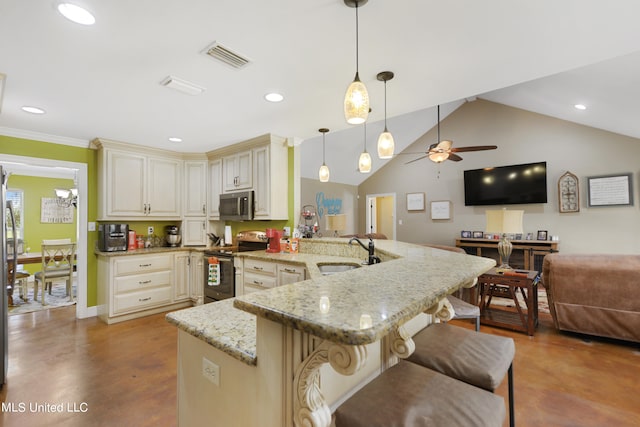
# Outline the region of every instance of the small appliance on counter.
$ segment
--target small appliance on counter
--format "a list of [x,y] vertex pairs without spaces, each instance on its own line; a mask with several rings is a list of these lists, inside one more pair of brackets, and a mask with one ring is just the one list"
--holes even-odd
[[180,244],[181,238],[179,227],[174,225],[170,225],[165,227],[165,239],[168,246],[172,247],[176,247]]
[[98,242],[98,247],[100,251],[105,252],[127,251],[129,230],[128,224],[119,224],[110,223],[106,224],[99,224],[98,231],[99,231]]
[[268,247],[265,252],[272,253],[281,253],[280,241],[282,236],[282,231],[271,228],[266,228],[266,236],[269,240],[268,243]]

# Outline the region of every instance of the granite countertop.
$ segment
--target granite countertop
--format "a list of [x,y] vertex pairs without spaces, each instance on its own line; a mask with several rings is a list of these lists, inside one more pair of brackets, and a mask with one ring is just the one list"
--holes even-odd
[[233,307],[233,299],[225,300],[173,312],[166,315],[166,320],[179,328],[221,350],[249,365],[256,365],[256,316]]
[[404,323],[430,307],[443,297],[469,282],[495,265],[494,260],[394,241],[376,240],[376,253],[384,262],[328,276],[322,276],[316,264],[356,263],[361,264],[367,254],[359,245],[348,246],[345,239],[302,239],[300,243],[301,254],[271,254],[264,251],[244,252],[238,256],[275,262],[305,265],[309,274],[308,280],[217,302],[169,313],[166,320],[183,330],[250,365],[256,365],[256,315],[269,319],[335,342],[354,345],[374,342],[382,338],[396,325]]
[[205,247],[186,247],[154,247],[144,248],[132,250],[123,251],[105,252],[101,251],[96,248],[94,251],[95,254],[99,256],[110,257],[127,256],[138,255],[146,255],[158,253],[163,253],[181,251],[196,251],[203,252],[209,248]]
[[[377,240],[376,252],[385,262],[332,275],[319,277],[304,281],[238,297],[234,301],[234,307],[334,342],[351,345],[360,345],[372,343],[387,335],[393,327],[402,324],[431,307],[444,297],[470,282],[496,264],[494,260],[395,241]],[[343,249],[363,251],[358,245],[348,246],[345,239],[319,239],[316,243],[312,240],[301,246],[301,252],[319,255],[340,254]]]

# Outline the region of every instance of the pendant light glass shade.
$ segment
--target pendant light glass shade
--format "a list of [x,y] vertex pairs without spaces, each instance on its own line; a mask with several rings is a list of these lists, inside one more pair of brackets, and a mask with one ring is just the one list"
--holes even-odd
[[368,173],[371,171],[371,167],[372,161],[370,154],[368,152],[364,151],[364,152],[360,154],[359,160],[358,164],[359,172],[364,173]]
[[323,163],[319,170],[319,178],[320,182],[328,182],[330,177],[330,172],[328,167],[327,165]]
[[378,155],[379,159],[387,159],[392,158],[394,153],[395,145],[393,137],[391,133],[386,129],[380,134],[377,145]]
[[364,84],[359,79],[357,71],[354,81],[349,86],[345,95],[344,106],[344,112],[346,121],[350,124],[356,125],[364,123],[367,120],[369,111],[369,99],[368,92]]
[[330,177],[330,172],[328,167],[325,163],[325,134],[330,130],[326,128],[322,128],[318,130],[323,134],[323,163],[318,172],[320,182],[328,182]]
[[358,4],[365,4],[368,0],[344,0],[345,4],[350,7],[355,7],[356,11],[356,71],[354,79],[347,89],[344,100],[344,112],[346,121],[350,124],[356,125],[364,123],[368,118],[370,104],[368,92],[365,85],[360,81],[358,64],[359,60],[359,48],[358,25]]

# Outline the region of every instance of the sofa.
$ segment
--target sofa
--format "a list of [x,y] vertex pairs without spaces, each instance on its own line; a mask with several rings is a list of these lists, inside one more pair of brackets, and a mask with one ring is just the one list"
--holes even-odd
[[560,330],[636,342],[640,342],[640,255],[613,255],[563,254],[557,253],[544,256],[542,281],[547,293],[550,311],[556,328]]

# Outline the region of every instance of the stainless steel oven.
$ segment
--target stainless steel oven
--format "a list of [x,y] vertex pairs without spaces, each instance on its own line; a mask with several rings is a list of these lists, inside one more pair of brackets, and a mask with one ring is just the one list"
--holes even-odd
[[258,250],[266,250],[268,241],[265,231],[243,231],[238,233],[236,238],[237,246],[214,247],[209,249],[204,252],[204,275],[205,279],[204,288],[204,303],[208,303],[234,297],[235,295],[235,278],[234,257],[237,252],[253,251]]

